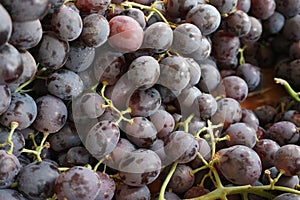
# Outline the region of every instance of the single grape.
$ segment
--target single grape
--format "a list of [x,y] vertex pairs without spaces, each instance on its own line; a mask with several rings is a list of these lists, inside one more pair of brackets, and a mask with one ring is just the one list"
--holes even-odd
[[161,138],[166,138],[173,130],[175,126],[175,122],[174,119],[170,113],[164,110],[159,110],[150,116],[150,118],[151,122],[155,125],[157,132],[157,137],[163,139]]
[[275,0],[266,0],[262,1],[258,0],[251,0],[251,5],[250,12],[252,16],[257,18],[260,19],[264,19],[264,20],[269,18],[274,12],[276,7],[276,3]]
[[292,43],[289,49],[289,54],[290,58],[295,59],[300,59],[300,41],[299,41]]
[[288,110],[286,111],[285,111],[282,117],[282,120],[285,121],[289,121],[293,123],[298,127],[300,127],[300,111],[294,110]]
[[184,1],[180,0],[176,0],[174,1],[167,1],[166,8],[165,7],[167,16],[169,16],[173,18],[182,18],[186,17],[186,15],[190,9],[191,9],[196,6],[197,6],[198,2],[197,0],[186,0]]
[[1,189],[5,188],[9,188],[13,183],[19,172],[21,168],[21,165],[18,159],[15,155],[11,154],[9,154],[4,150],[0,150],[0,187]]
[[300,172],[299,157],[300,159],[300,147],[297,145],[293,144],[289,144],[287,145],[281,146],[275,154],[275,156],[274,163],[276,168],[280,170],[283,169],[284,171],[284,175],[289,176],[298,175]]
[[184,197],[185,199],[194,198],[201,196],[202,196],[209,193],[210,192],[207,188],[206,190],[203,186],[194,186],[192,187],[188,190],[185,192]]
[[275,123],[267,130],[267,136],[271,139],[275,141],[281,146],[282,146],[286,144],[296,144],[300,137],[299,131],[294,123],[287,121],[280,121]]
[[37,200],[41,200],[52,197],[54,193],[54,187],[55,181],[58,177],[59,175],[59,171],[57,167],[58,166],[56,166],[50,162],[44,161],[40,162],[33,162],[27,165],[21,169],[17,178],[18,188],[19,191],[25,195],[28,199]]
[[56,194],[58,199],[62,199],[83,200],[88,200],[95,199],[99,193],[100,191],[100,183],[101,185],[100,179],[96,172],[90,169],[83,167],[79,166],[75,166],[64,172],[59,175],[55,182],[55,185],[54,189],[55,193]]
[[268,123],[272,123],[274,119],[277,112],[275,108],[273,106],[269,105],[264,105],[256,107],[253,111],[257,118],[258,118],[260,126],[264,126],[268,124]]
[[257,152],[258,156],[259,155],[262,162],[262,168],[265,169],[274,166],[274,160],[275,154],[280,147],[279,144],[272,140],[268,139],[262,139],[258,142],[257,142],[253,149]]
[[116,185],[113,179],[107,174],[103,173],[99,171],[96,172],[99,177],[100,181],[100,190],[95,200],[111,200],[113,197],[116,189]]
[[238,102],[242,102],[247,99],[248,93],[248,86],[246,82],[241,78],[237,76],[230,76],[223,78],[223,82],[225,89],[226,97],[229,97],[234,99],[238,101]]
[[251,23],[251,27],[249,32],[245,35],[241,37],[241,41],[244,43],[248,44],[252,44],[259,40],[260,36],[261,38],[262,30],[263,30],[261,22],[257,19],[251,16],[249,16]]
[[[180,200],[180,199],[175,193],[171,192],[165,192],[164,195],[165,200]],[[158,200],[158,195],[156,195],[157,197],[153,200]]]
[[24,196],[16,190],[12,189],[0,189],[0,199],[1,199],[5,200],[3,199],[16,200],[26,200]]
[[221,23],[222,28],[227,32],[235,36],[240,37],[244,36],[245,35],[250,31],[251,25],[250,19],[247,13],[241,10],[237,10],[229,15],[228,17],[224,18],[224,19]]
[[298,14],[299,14],[300,8],[300,2],[296,0],[275,0],[276,4],[276,10],[277,10],[285,16],[286,18],[290,18]]
[[0,117],[0,123],[5,126],[9,128],[10,128],[12,122],[16,122],[19,124],[18,125],[17,129],[20,130],[24,129],[28,127],[33,123],[37,116],[37,106],[33,98],[27,94],[25,93],[12,93],[11,100],[11,102],[8,108],[4,114]]
[[23,64],[23,71],[22,73],[16,82],[17,83],[23,83],[31,79],[35,76],[37,70],[37,66],[36,62],[34,58],[30,52],[26,50],[24,50],[20,51],[20,52]]
[[243,108],[242,111],[242,117],[240,121],[245,123],[251,127],[255,130],[257,130],[259,126],[259,121],[258,119],[252,110],[247,109]]
[[68,166],[72,166],[85,165],[89,163],[92,157],[91,155],[85,147],[79,146],[74,146],[76,147],[71,147],[67,152],[65,156],[65,161],[67,165]]
[[245,63],[240,65],[239,65],[236,70],[236,75],[244,79],[247,84],[249,91],[253,91],[257,88],[261,81],[261,73],[259,68],[249,63]]
[[63,127],[66,122],[68,113],[67,110],[66,106],[63,101],[58,98],[51,95],[46,95],[38,98],[36,101],[38,113],[33,125],[35,129],[41,132],[54,133],[58,131]]
[[118,184],[116,188],[116,194],[115,196],[116,200],[150,200],[151,198],[151,194],[149,189],[146,185],[138,187],[131,186],[124,184]]
[[131,17],[137,21],[143,29],[146,27],[146,24],[144,12],[142,10],[135,8],[126,8],[128,9],[124,9],[120,14],[121,15],[123,15]]
[[201,70],[201,78],[198,84],[197,85],[202,92],[210,93],[215,89],[217,88],[221,81],[221,76],[219,70],[213,65],[217,65],[216,64],[215,62],[202,62],[204,63],[199,63]]
[[110,33],[110,29],[109,24],[107,20],[104,16],[94,13],[96,14],[91,14],[87,16],[83,19],[83,27],[82,32],[80,37],[81,39],[87,46],[97,48],[95,47],[99,47],[105,43],[108,39],[109,33]]
[[200,118],[204,120],[208,119],[216,113],[218,107],[216,99],[210,94],[202,93],[204,94],[202,94],[196,98],[194,102],[196,107],[198,108],[197,112],[193,111],[197,114],[195,115],[199,115]]
[[210,0],[210,2],[209,3],[218,9],[218,11],[222,14],[227,14],[233,12],[237,5],[237,1],[239,0],[229,0],[225,1],[221,0]]
[[1,115],[8,109],[11,102],[11,92],[8,86],[6,85],[0,85],[0,97],[1,95],[0,102],[0,115]]
[[0,26],[0,36],[1,34],[0,41],[0,48],[2,48],[9,39],[11,37],[12,29],[12,21],[10,16],[6,9],[1,5],[0,6],[0,17],[2,20],[2,22]]
[[255,151],[250,148],[243,145],[234,145],[234,146],[227,148],[222,149],[217,152],[217,154],[219,161],[216,166],[226,178],[228,180],[235,184],[242,185],[251,184],[258,180],[261,174],[262,168],[260,159],[258,155]]
[[263,24],[263,31],[268,33],[269,34],[274,34],[279,33],[282,28],[283,28],[285,21],[285,20],[284,16],[280,13],[275,11],[267,20],[263,21],[262,26]]
[[[201,138],[196,138],[197,141],[199,145],[199,151],[198,151],[205,160],[208,161],[211,157],[211,148],[207,141],[205,139]],[[203,166],[204,163],[202,161],[197,155],[189,164],[193,169],[198,168],[202,166]]]
[[197,61],[205,59],[209,57],[211,53],[211,41],[209,37],[202,36],[202,39],[200,40],[200,44],[198,48],[193,52],[187,55],[183,55],[186,57],[192,58],[196,60]]
[[171,188],[174,193],[181,194],[185,192],[191,188],[193,186],[195,178],[194,175],[190,174],[190,172],[192,169],[192,168],[184,164],[179,164],[176,168],[172,177],[169,182],[168,187]]
[[116,16],[112,18],[109,22],[110,30],[110,34],[108,40],[109,44],[114,48],[119,51],[124,52],[131,52],[135,51],[141,47],[143,40],[144,35],[142,27],[141,27],[137,21],[130,17],[119,15],[121,16]]
[[105,12],[110,4],[111,1],[109,0],[76,0],[75,4],[78,9],[79,9],[81,13],[87,15],[85,14],[99,13],[101,14]]

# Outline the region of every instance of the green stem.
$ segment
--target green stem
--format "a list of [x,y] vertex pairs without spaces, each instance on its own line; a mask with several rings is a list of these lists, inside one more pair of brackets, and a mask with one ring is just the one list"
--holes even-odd
[[292,98],[298,102],[300,102],[300,100],[299,93],[295,92],[286,80],[279,78],[274,78],[275,82],[278,84],[279,84],[283,85],[285,89],[289,94]]
[[27,149],[24,148],[22,151],[22,153],[27,153],[32,154],[36,156],[36,161],[41,162],[42,162],[41,154],[43,149],[47,146],[49,146],[49,144],[45,144],[46,140],[49,135],[49,133],[45,132],[43,133],[43,137],[41,142],[39,146],[36,146],[35,150],[31,150]]
[[96,171],[97,171],[97,170],[101,163],[103,163],[109,156],[110,155],[106,156],[98,161],[98,163],[94,166],[93,170]]
[[7,152],[8,154],[12,154],[13,153],[14,143],[12,142],[12,138],[14,131],[18,128],[19,124],[18,122],[11,122],[10,127],[10,131],[5,142],[1,144],[0,143],[0,147],[4,147],[5,145],[9,145],[10,147],[8,151]]
[[175,171],[178,164],[177,162],[174,162],[168,174],[161,187],[159,195],[158,200],[165,200],[164,195],[168,184],[171,178]]

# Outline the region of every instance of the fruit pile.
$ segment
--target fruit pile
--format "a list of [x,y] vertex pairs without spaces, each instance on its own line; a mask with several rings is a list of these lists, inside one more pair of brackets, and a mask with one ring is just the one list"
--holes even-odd
[[[283,200],[300,200],[300,152],[300,96],[300,58],[300,0],[130,0],[0,0],[0,200],[151,200],[175,200],[179,199],[202,200],[227,199],[262,200],[266,199]],[[265,96],[273,101],[266,101],[260,96]],[[271,77],[272,88],[266,77]]]

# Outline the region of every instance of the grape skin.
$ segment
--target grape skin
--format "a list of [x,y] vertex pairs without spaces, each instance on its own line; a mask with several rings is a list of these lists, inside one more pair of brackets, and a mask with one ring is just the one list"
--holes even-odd
[[2,115],[8,108],[11,102],[11,92],[8,86],[6,85],[0,85],[0,97],[1,95],[0,102],[0,115]]
[[298,129],[297,129],[296,125],[291,122],[287,121],[281,121],[275,123],[267,130],[267,134],[269,138],[277,142],[278,144],[282,146],[286,144],[291,144],[295,143],[299,140],[300,136]]
[[280,147],[279,144],[272,140],[268,139],[262,139],[258,142],[257,142],[253,149],[255,150],[260,157],[262,162],[262,165],[263,169],[270,168],[268,167],[274,166],[274,160],[275,154]]
[[0,36],[1,34],[0,41],[0,49],[2,48],[9,39],[11,37],[12,29],[12,21],[10,16],[6,9],[0,4],[0,17],[2,20],[2,22],[0,26]]
[[5,150],[0,150],[0,187],[1,189],[10,187],[13,183],[15,180],[15,179],[21,168],[21,165],[19,161],[16,156],[12,154],[8,154]]
[[137,187],[129,186],[125,184],[118,184],[116,188],[116,194],[115,196],[116,200],[150,200],[151,195],[150,192],[149,188],[145,185],[140,187]]
[[170,187],[174,193],[181,194],[185,192],[193,186],[195,180],[195,176],[190,174],[190,172],[192,169],[192,168],[184,164],[179,164],[176,168],[174,173],[168,185],[169,189]]

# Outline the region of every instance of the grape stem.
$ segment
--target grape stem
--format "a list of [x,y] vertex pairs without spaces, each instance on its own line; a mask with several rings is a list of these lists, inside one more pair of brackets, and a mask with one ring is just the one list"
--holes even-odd
[[5,142],[1,144],[0,143],[0,147],[3,147],[8,144],[10,147],[8,151],[7,152],[8,154],[12,154],[13,153],[14,143],[12,142],[12,138],[14,131],[18,128],[19,124],[18,122],[11,122],[10,127],[10,131]]
[[168,174],[161,187],[159,195],[158,200],[165,200],[164,195],[168,184],[171,179],[171,178],[175,171],[177,167],[178,163],[176,162],[174,162]]
[[283,85],[285,89],[289,94],[292,98],[298,102],[300,102],[300,98],[299,96],[300,94],[294,91],[287,81],[283,79],[279,78],[274,78],[275,82],[278,84],[279,84]]

